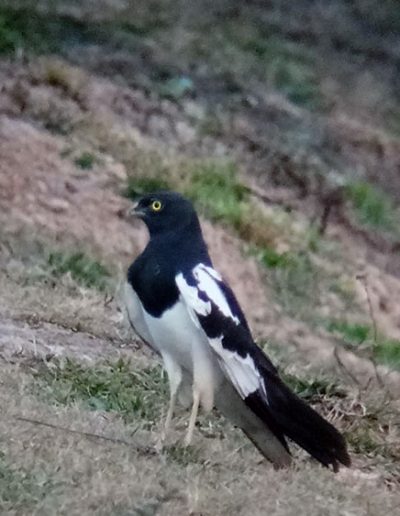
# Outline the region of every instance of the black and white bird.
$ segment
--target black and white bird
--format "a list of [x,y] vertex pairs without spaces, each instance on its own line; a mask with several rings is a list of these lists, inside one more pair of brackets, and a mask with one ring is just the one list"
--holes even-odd
[[343,436],[328,422],[290,390],[283,382],[271,361],[253,340],[247,321],[232,291],[213,267],[202,233],[199,220],[191,202],[179,194],[172,192],[159,192],[143,196],[131,212],[144,221],[149,231],[150,239],[146,247],[129,268],[124,293],[127,314],[134,331],[161,357],[169,379],[170,401],[164,428],[164,436],[170,425],[177,399],[191,399],[192,407],[185,444],[191,443],[199,406],[208,411],[215,407],[243,431],[265,457],[277,467],[289,465],[291,460],[287,439],[294,441],[321,463],[337,471],[340,463],[349,467],[350,461]]

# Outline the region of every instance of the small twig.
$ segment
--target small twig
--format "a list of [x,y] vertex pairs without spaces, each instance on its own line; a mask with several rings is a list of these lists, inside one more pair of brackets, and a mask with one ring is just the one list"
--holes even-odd
[[350,368],[346,367],[342,360],[339,356],[339,347],[335,344],[333,354],[339,366],[350,378],[357,386],[360,392],[362,387],[359,381],[355,376],[349,369]]
[[[369,311],[369,312],[373,327],[373,344],[375,348],[377,346],[378,336],[377,322],[375,316],[374,310],[368,284],[367,278],[365,274],[361,274],[356,276],[356,277],[362,284],[366,293]],[[378,370],[377,365],[373,357],[371,357],[371,361],[373,365],[376,378],[380,387],[385,388],[385,384],[380,375]]]
[[377,324],[370,294],[368,284],[367,278],[365,274],[360,274],[355,277],[362,283],[366,293],[369,311],[370,317],[373,324],[373,341],[375,345],[377,343],[378,333],[377,328]]
[[114,300],[114,296],[112,295],[106,294],[104,298],[104,307],[106,307],[110,305]]
[[139,452],[147,455],[156,453],[152,448],[148,447],[141,446],[125,440],[91,432],[81,431],[62,426],[47,422],[29,418],[21,416],[14,416],[15,420],[26,422],[35,425],[39,426],[43,426],[57,430],[77,435],[83,436],[89,438],[93,438],[118,444],[122,444],[136,449]]

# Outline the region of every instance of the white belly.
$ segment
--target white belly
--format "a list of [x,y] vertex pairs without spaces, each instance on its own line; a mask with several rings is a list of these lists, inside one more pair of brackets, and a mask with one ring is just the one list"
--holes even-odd
[[165,361],[167,356],[188,375],[193,378],[193,387],[200,391],[200,398],[202,406],[208,411],[213,407],[215,390],[219,387],[223,379],[223,374],[206,336],[202,329],[196,326],[184,302],[180,300],[175,306],[163,313],[161,317],[154,317],[144,310],[136,294],[130,285],[126,283],[125,290],[125,302],[129,318],[140,337],[150,344],[155,350],[159,352]]
[[193,377],[193,389],[199,392],[201,404],[206,411],[210,411],[214,404],[214,392],[220,385],[223,379],[223,374],[216,357],[208,342],[206,335],[201,328],[197,327],[190,315],[184,302],[180,300],[174,307],[164,312],[160,318],[155,318],[145,312],[145,319],[153,341],[164,358],[166,354],[177,364]]
[[199,353],[208,357],[210,361],[214,360],[213,354],[210,348],[206,337],[203,331],[196,327],[189,314],[186,307],[183,302],[179,301],[174,307],[164,312],[160,318],[154,317],[144,311],[144,317],[153,341],[159,350],[161,354],[166,353],[170,355],[182,368],[193,374],[194,368],[193,360]]

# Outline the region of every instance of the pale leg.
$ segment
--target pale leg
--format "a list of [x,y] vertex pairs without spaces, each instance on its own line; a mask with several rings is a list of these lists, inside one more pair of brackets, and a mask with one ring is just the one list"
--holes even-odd
[[192,386],[193,400],[192,409],[190,417],[188,429],[184,442],[186,446],[191,444],[200,403],[205,412],[209,412],[212,408],[214,404],[214,390],[216,387],[216,378],[219,370],[217,366],[213,355],[209,345],[199,345],[198,343],[192,347],[193,373],[193,388]]
[[191,444],[195,425],[198,413],[199,406],[200,400],[200,392],[195,388],[194,387],[193,394],[193,402],[192,409],[190,417],[188,429],[184,442],[185,446],[189,446]]
[[162,449],[163,442],[165,441],[167,434],[169,430],[174,413],[177,395],[178,390],[182,380],[182,371],[180,367],[167,353],[163,355],[164,366],[167,372],[168,376],[170,393],[170,397],[168,410],[161,434],[156,446],[157,448]]

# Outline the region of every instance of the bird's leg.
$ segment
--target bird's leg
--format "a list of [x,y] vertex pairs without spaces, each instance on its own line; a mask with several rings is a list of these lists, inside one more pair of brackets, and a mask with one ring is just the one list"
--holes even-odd
[[177,395],[177,388],[173,390],[171,388],[170,392],[170,395],[169,406],[167,414],[161,434],[161,442],[165,441],[167,434],[169,430],[174,413]]
[[200,400],[200,393],[195,387],[193,390],[193,402],[191,414],[190,416],[188,429],[184,442],[185,446],[189,446],[191,443],[196,420],[197,418]]
[[174,413],[178,389],[181,383],[182,379],[182,371],[180,367],[172,359],[168,354],[163,355],[164,366],[167,372],[168,376],[170,392],[170,397],[168,410],[166,418],[160,435],[158,440],[156,444],[157,449],[161,450],[166,437],[169,430]]

